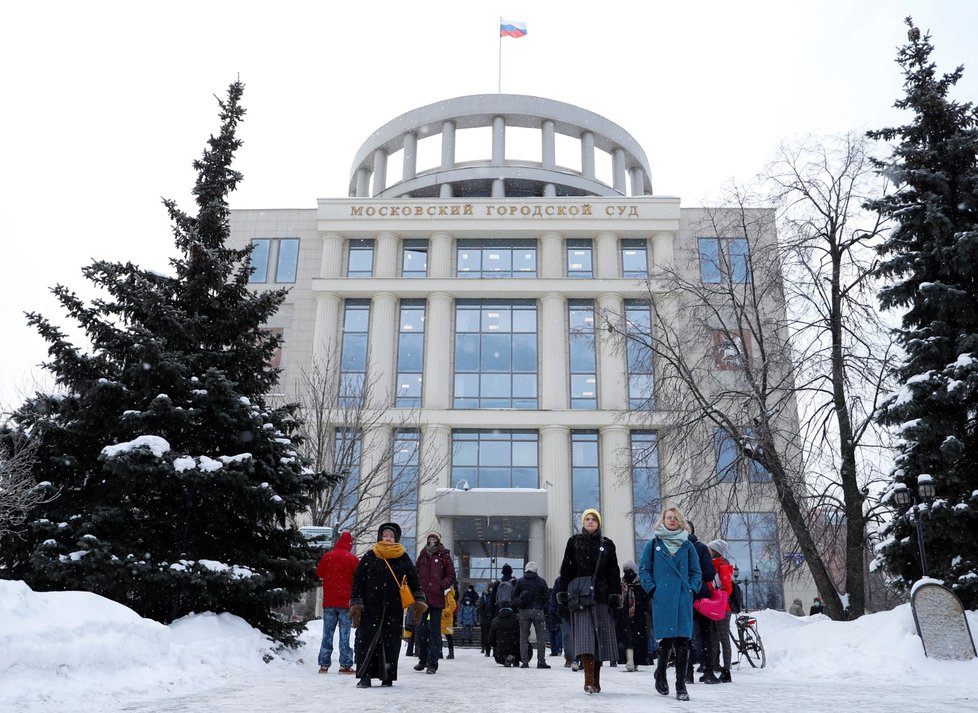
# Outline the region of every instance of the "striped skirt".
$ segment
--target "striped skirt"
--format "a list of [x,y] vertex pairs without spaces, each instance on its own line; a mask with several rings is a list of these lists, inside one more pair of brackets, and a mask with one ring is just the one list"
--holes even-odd
[[614,617],[608,603],[596,603],[593,607],[579,611],[571,611],[571,621],[574,651],[574,655],[589,654],[595,655],[596,660],[603,661],[618,661],[618,650]]

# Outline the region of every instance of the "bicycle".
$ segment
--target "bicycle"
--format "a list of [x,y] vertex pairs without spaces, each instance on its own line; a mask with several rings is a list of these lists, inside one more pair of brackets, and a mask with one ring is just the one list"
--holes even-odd
[[766,656],[761,638],[758,631],[756,618],[748,614],[738,614],[736,617],[737,633],[730,631],[730,636],[738,653],[737,662],[738,666],[742,657],[746,658],[752,668],[764,668],[766,664]]

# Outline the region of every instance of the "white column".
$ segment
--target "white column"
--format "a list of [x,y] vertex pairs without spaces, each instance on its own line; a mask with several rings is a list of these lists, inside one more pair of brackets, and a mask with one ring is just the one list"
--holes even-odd
[[541,137],[542,147],[541,145],[542,165],[545,168],[554,168],[556,164],[555,159],[555,123],[551,120],[547,120],[542,123]]
[[417,519],[418,537],[420,538],[436,525],[435,507],[436,489],[450,486],[451,447],[451,431],[447,425],[439,424],[426,426],[422,428],[422,464],[439,466],[433,474],[428,471],[422,471],[423,484],[420,490]]
[[[595,335],[598,341],[599,393],[599,409],[604,410],[627,410],[628,403],[627,394],[627,360],[623,350],[620,337],[610,334],[604,326],[607,322],[602,318],[596,318]],[[619,294],[607,293],[599,296],[597,303],[598,315],[607,315],[614,321],[622,316],[624,311],[624,303]]]
[[342,276],[343,258],[343,251],[346,243],[344,237],[337,233],[325,233],[321,235],[322,241],[322,251],[320,273],[320,278],[336,278]]
[[341,300],[339,295],[332,293],[317,293],[316,298],[316,310],[313,339],[313,368],[326,369],[330,365],[335,371],[339,365],[337,361],[339,357],[338,343],[339,311]]
[[567,540],[572,530],[571,518],[572,504],[570,446],[570,432],[567,427],[550,425],[540,428],[541,448],[541,487],[548,491],[548,515],[545,531],[546,548],[545,553],[546,568],[541,570],[551,586],[558,573]]
[[442,232],[436,232],[431,235],[429,242],[428,265],[428,278],[447,278],[452,276],[453,258],[452,246],[454,242],[449,234]]
[[642,167],[636,166],[630,170],[631,196],[642,196],[645,192],[645,188],[644,173]]
[[492,150],[491,165],[496,166],[502,166],[505,162],[505,119],[501,116],[495,116],[492,121]]
[[[389,502],[386,495],[390,487],[390,462],[386,455],[391,452],[392,427],[378,425],[365,432],[361,443],[360,488],[361,499],[358,504],[358,519],[371,520],[378,508],[389,509]],[[385,513],[381,522],[387,520],[389,513]]]
[[451,337],[453,321],[451,295],[441,292],[430,293],[427,301],[425,327],[425,354],[422,384],[423,394],[423,404],[426,409],[450,409],[451,380],[453,371],[450,360],[452,351]]
[[364,198],[369,197],[369,192],[370,172],[365,168],[359,168],[356,173],[356,198]]
[[442,126],[441,139],[441,168],[446,169],[453,167],[455,162],[455,124],[450,121],[445,121]]
[[552,585],[553,578],[546,575],[546,568],[548,559],[545,548],[545,519],[537,517],[529,517],[529,524],[528,561],[533,561],[537,563],[541,574],[546,580],[548,585]]
[[541,237],[541,245],[540,258],[538,266],[538,274],[540,278],[560,278],[565,276],[564,272],[565,262],[564,240],[561,234],[553,232],[546,232]]
[[386,186],[387,152],[383,149],[375,149],[374,154],[373,189],[372,196],[378,196],[385,190]]
[[397,299],[392,293],[375,293],[371,303],[371,316],[370,321],[367,378],[371,386],[370,407],[381,409],[390,407],[393,403],[395,374],[395,365],[397,322],[396,313]]
[[374,278],[392,278],[397,276],[398,249],[400,242],[398,238],[395,234],[388,232],[382,232],[377,236],[376,243],[376,258],[374,266]]
[[564,410],[568,408],[567,348],[568,336],[565,297],[559,293],[547,293],[541,297],[541,332],[538,371],[541,380],[540,389],[540,408],[547,410]]
[[615,542],[620,566],[623,561],[634,558],[634,532],[633,519],[628,515],[633,507],[630,486],[631,478],[620,479],[620,474],[630,469],[630,455],[629,430],[623,426],[615,424],[601,428],[599,434],[601,458],[601,470],[600,468],[602,530],[603,534]]
[[653,234],[653,264],[652,268],[653,272],[658,268],[667,270],[673,268],[674,246],[674,233],[663,232]]
[[621,277],[621,273],[618,246],[619,245],[617,235],[607,232],[602,232],[595,237],[594,244],[594,277],[600,279]]
[[585,177],[593,179],[596,178],[595,165],[595,142],[593,133],[589,132],[583,132],[580,137],[581,141],[581,154],[582,172]]
[[402,180],[412,179],[416,176],[417,164],[417,138],[415,134],[409,131],[404,134],[403,141],[403,157]]
[[618,191],[623,195],[627,195],[625,155],[624,149],[617,148],[612,151],[613,188]]

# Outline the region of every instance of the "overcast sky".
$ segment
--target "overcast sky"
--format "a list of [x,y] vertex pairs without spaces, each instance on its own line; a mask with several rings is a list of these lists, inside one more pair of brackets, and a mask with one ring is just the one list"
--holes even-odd
[[0,404],[17,404],[44,361],[46,345],[26,324],[22,312],[36,310],[70,327],[47,290],[59,282],[88,295],[80,269],[93,258],[118,260],[164,271],[173,248],[162,196],[191,209],[192,163],[218,125],[215,100],[238,75],[245,84],[246,120],[238,134],[246,141],[236,164],[246,177],[231,203],[234,208],[315,208],[317,197],[346,197],[352,156],[372,131],[404,111],[446,98],[498,91],[499,16],[528,23],[527,37],[502,40],[502,92],[542,96],[579,105],[618,123],[642,145],[651,164],[654,193],[680,196],[685,206],[701,205],[731,178],[747,179],[762,168],[780,141],[804,134],[835,134],[895,124],[900,117],[891,107],[903,84],[894,53],[906,40],[905,15],[932,32],[940,71],[967,65],[956,98],[978,100],[978,3],[967,0],[820,0],[816,2],[506,0],[502,2],[255,2],[248,0],[171,0],[167,2],[23,0],[5,5],[0,31],[0,189],[0,238],[3,248],[0,317],[4,346],[0,360]]

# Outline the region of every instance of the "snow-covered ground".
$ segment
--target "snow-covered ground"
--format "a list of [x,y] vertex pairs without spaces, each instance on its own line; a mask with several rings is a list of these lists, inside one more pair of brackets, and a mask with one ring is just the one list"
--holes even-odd
[[[602,669],[602,694],[586,696],[582,676],[562,667],[561,657],[548,657],[553,670],[504,669],[472,649],[456,649],[456,660],[443,661],[435,677],[412,671],[415,659],[401,660],[399,679],[392,688],[356,689],[354,677],[316,672],[320,622],[311,622],[300,650],[274,655],[266,638],[239,619],[230,615],[196,614],[167,626],[141,618],[121,605],[84,592],[36,593],[20,582],[0,581],[0,710],[4,713],[215,713],[356,711],[360,713],[497,710],[526,711],[582,710],[633,713],[661,710],[760,712],[942,710],[942,703],[959,710],[978,711],[978,661],[942,662],[925,658],[908,605],[843,624],[821,616],[800,618],[769,610],[757,614],[769,664],[762,670],[734,666],[732,685],[692,685],[689,704],[653,692],[651,668],[628,674],[623,667]],[[971,612],[968,619],[973,633],[978,625],[978,612]]]

